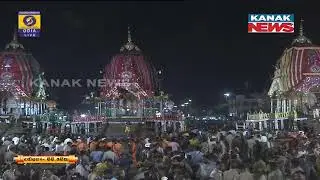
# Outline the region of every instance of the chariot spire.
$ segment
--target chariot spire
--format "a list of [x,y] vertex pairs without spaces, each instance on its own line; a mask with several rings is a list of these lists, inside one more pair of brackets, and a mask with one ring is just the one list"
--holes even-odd
[[304,29],[303,24],[304,20],[301,18],[300,22],[299,33],[297,37],[292,41],[292,46],[308,46],[312,45],[312,44],[311,40],[307,38],[304,34]]
[[13,38],[10,43],[8,43],[5,48],[6,49],[14,49],[12,50],[20,49],[24,49],[24,46],[18,42],[17,34],[17,30],[18,29],[14,28],[13,33]]
[[128,42],[132,42],[131,35],[130,26],[128,26]]
[[17,41],[17,32],[16,28],[14,28],[13,33],[13,41]]
[[120,51],[122,52],[125,51],[130,51],[134,50],[136,51],[140,51],[140,49],[134,44],[132,40],[130,26],[128,26],[127,37],[127,43],[121,47]]
[[304,32],[303,25],[303,21],[304,21],[301,17],[299,31],[299,35],[302,36],[304,35],[304,33],[303,30]]

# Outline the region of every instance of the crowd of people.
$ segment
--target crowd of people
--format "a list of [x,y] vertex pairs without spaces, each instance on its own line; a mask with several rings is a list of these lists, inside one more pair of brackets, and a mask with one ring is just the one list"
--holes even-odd
[[[320,147],[318,135],[310,131],[282,132],[282,131],[270,133],[264,132],[225,130],[217,129],[204,132],[196,130],[180,133],[165,133],[158,136],[135,137],[132,133],[128,138],[111,138],[100,136],[55,136],[34,134],[18,136],[13,135],[3,137],[0,153],[0,162],[2,173],[2,179],[7,180],[28,179],[65,180],[106,180],[110,179],[139,180],[145,179],[154,180],[191,180],[195,179],[206,180],[315,180],[320,178]],[[79,159],[76,164],[46,165],[29,164],[19,165],[14,162],[14,157],[18,155],[76,155]]]

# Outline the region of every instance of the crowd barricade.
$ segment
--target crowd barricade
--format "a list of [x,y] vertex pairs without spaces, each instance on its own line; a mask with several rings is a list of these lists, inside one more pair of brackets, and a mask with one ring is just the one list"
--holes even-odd
[[184,119],[180,116],[166,116],[158,117],[154,116],[156,117],[147,117],[146,120],[155,121],[180,121]]
[[[73,122],[102,122],[110,120],[117,119],[117,118],[113,118],[104,116],[86,115],[88,116],[73,116]],[[154,120],[159,121],[163,120],[164,121],[179,121],[183,120],[183,117],[181,116],[173,116],[167,115],[169,116],[159,116],[161,117],[155,116],[139,118],[138,117],[135,119],[148,120],[152,121]],[[119,118],[120,119],[131,119],[129,118]]]
[[108,118],[104,116],[92,115],[88,115],[84,116],[73,116],[73,122],[84,122],[99,121],[106,121],[107,119]]
[[247,120],[260,120],[277,119],[285,119],[290,117],[297,118],[297,112],[295,111],[287,112],[271,113],[265,113],[261,111],[259,112],[251,113],[247,113]]
[[59,134],[63,133],[61,128],[48,128],[47,130],[48,134]]

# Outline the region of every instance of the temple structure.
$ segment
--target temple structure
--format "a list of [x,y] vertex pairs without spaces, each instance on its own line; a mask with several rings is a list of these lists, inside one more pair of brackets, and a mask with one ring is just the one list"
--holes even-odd
[[46,93],[44,85],[44,79],[43,74],[40,70],[40,65],[31,54],[25,50],[23,45],[18,42],[17,37],[15,32],[12,41],[6,45],[4,50],[0,54],[0,117],[6,119],[17,118],[30,118],[42,114],[46,111],[47,107],[46,102]]
[[[130,31],[128,31],[128,42],[120,48],[120,53],[114,56],[109,64],[105,68],[103,79],[106,80],[106,84],[102,89],[100,94],[101,98],[106,100],[106,103],[100,103],[99,106],[100,113],[105,113],[109,117],[142,117],[145,115],[149,115],[154,114],[154,108],[148,101],[148,99],[152,99],[155,94],[155,78],[153,68],[147,61],[141,50],[132,42]],[[105,108],[105,112],[100,111]]]
[[34,127],[38,133],[61,134],[64,134],[71,133],[71,116],[65,111],[61,110],[57,108],[57,104],[56,102],[52,100],[47,100],[49,101],[46,101],[47,108],[46,112],[36,117],[36,127]]
[[297,129],[305,120],[319,117],[319,105],[320,91],[319,87],[320,83],[320,47],[312,43],[310,39],[305,36],[303,26],[303,20],[301,20],[299,31],[299,35],[293,40],[289,48],[285,49],[275,66],[274,74],[268,94],[271,99],[271,106],[270,113],[261,112],[256,114],[248,114],[247,122],[252,124],[259,129]]
[[[93,115],[79,115],[73,119],[75,122],[80,123],[90,120],[99,123],[107,121],[108,123],[127,124],[146,123],[153,127],[157,131],[166,131],[170,126],[176,131],[182,131],[184,127],[184,124],[182,116],[171,111],[173,106],[173,102],[169,100],[163,92],[156,94],[160,91],[157,88],[157,78],[155,69],[143,54],[140,48],[132,41],[130,29],[128,27],[128,37],[127,41],[120,49],[120,53],[117,54],[112,58],[110,63],[105,66],[103,77],[103,86],[100,90],[98,97],[88,97],[88,99],[94,98],[97,112]],[[91,125],[87,123],[87,125],[84,125],[86,129]]]

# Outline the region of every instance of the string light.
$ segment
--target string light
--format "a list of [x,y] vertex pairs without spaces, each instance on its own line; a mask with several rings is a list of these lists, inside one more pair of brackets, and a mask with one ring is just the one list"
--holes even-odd
[[314,87],[318,88],[320,84],[320,77],[308,77],[304,79],[301,83],[302,85],[295,89],[298,91],[300,91],[306,93],[310,91],[310,89]]

